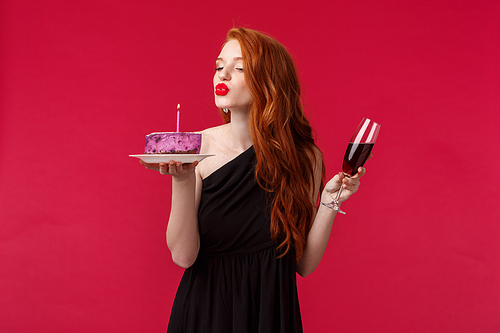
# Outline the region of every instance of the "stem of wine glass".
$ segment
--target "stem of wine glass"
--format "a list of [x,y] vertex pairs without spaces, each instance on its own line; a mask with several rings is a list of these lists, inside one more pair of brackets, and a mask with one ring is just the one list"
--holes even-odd
[[333,202],[334,206],[333,205],[333,209],[340,213],[345,215],[347,213],[343,211],[340,208],[339,202],[340,196],[342,192],[343,188],[343,184],[341,184],[341,186],[338,192],[337,193],[336,197]]

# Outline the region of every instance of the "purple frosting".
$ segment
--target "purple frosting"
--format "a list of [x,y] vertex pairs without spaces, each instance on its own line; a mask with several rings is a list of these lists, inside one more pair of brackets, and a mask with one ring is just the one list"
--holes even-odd
[[146,135],[145,144],[145,154],[199,154],[201,145],[201,134],[197,133],[179,132],[157,132]]

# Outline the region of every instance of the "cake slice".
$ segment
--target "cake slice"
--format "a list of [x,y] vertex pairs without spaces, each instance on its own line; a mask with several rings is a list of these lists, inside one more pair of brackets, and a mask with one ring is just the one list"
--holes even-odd
[[155,132],[145,136],[145,154],[200,154],[201,142],[201,133],[183,132]]

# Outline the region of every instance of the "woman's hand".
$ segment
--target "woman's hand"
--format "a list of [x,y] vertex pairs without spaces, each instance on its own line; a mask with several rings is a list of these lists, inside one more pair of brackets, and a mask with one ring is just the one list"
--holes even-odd
[[[360,183],[360,178],[366,173],[366,169],[360,166],[357,173],[352,177],[348,177],[342,172],[336,175],[326,184],[321,197],[321,202],[328,203],[332,202],[336,197],[337,193],[342,185],[343,189],[339,199],[339,204],[345,201],[353,194],[358,190]],[[371,152],[365,163],[371,159],[375,155]]]
[[332,202],[335,198],[342,185],[343,188],[341,195],[339,199],[339,204],[346,200],[359,189],[360,182],[360,178],[365,175],[366,169],[360,166],[357,173],[352,177],[348,177],[342,172],[336,175],[326,184],[322,194],[321,201],[327,203]]
[[141,160],[140,159],[140,163],[148,169],[156,171],[163,175],[171,175],[176,178],[180,180],[189,175],[193,174],[195,168],[199,162],[195,161],[192,163],[184,163],[177,161],[172,160],[167,163],[163,162],[159,163],[147,163]]

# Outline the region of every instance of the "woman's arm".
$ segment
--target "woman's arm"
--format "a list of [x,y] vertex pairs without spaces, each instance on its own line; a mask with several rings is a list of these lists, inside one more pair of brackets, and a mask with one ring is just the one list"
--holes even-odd
[[169,163],[149,164],[141,162],[146,168],[159,171],[162,174],[168,174],[172,175],[172,198],[170,215],[167,227],[166,236],[167,245],[171,253],[174,263],[181,267],[186,268],[190,267],[195,261],[198,255],[200,245],[197,214],[201,193],[201,178],[195,169],[199,162],[188,164],[183,164],[179,162],[171,161]]
[[[319,264],[326,249],[329,239],[335,217],[337,212],[332,209],[320,204],[314,217],[313,223],[308,235],[303,255],[297,266],[297,272],[304,277],[313,272]],[[337,192],[342,185],[344,189],[338,202],[343,202],[356,192],[359,186],[359,180],[365,173],[365,168],[360,168],[355,176],[350,178],[344,177],[342,173],[336,175],[326,184],[321,196],[321,202],[330,203],[335,197]],[[319,191],[319,186],[321,179],[321,156],[319,156],[316,162],[315,177],[313,194],[312,198],[316,199]],[[313,201],[316,205],[316,200]]]

